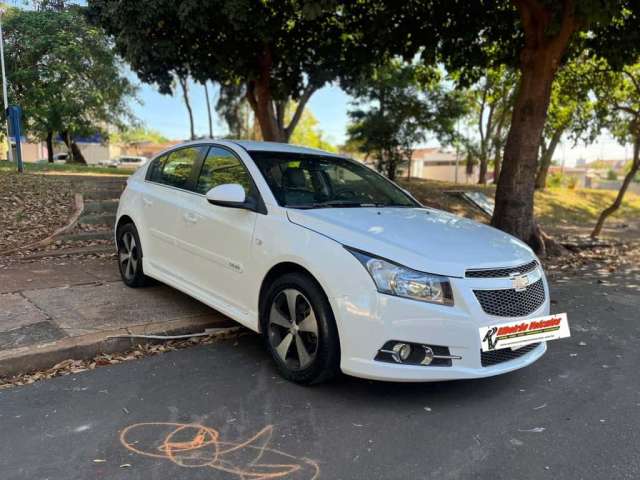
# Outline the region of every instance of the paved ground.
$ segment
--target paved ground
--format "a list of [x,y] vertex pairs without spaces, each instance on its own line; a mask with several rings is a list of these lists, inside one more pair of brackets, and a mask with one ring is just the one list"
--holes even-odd
[[229,324],[229,320],[205,305],[171,288],[160,284],[145,289],[129,289],[121,282],[115,259],[77,261],[55,258],[45,262],[17,264],[0,271],[0,360],[25,347],[33,347],[64,339],[134,327],[162,323],[193,326],[194,331],[200,331],[206,326]]
[[573,337],[551,343],[549,352],[534,366],[494,379],[431,384],[396,384],[369,382],[344,377],[334,383],[306,389],[280,380],[256,336],[175,352],[0,392],[0,456],[5,480],[42,478],[66,480],[96,478],[123,479],[307,479],[316,478],[335,479],[587,479],[640,479],[640,370],[638,364],[640,277],[636,268],[599,278],[557,278],[553,287],[554,311],[568,311]]

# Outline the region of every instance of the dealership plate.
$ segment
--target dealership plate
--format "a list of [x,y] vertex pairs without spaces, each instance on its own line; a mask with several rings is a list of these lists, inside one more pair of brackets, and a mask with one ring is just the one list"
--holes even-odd
[[570,332],[567,315],[566,313],[557,314],[520,321],[499,324],[492,326],[481,327],[479,330],[482,351],[490,351],[498,349],[509,348],[516,350],[527,345],[535,343],[569,337]]

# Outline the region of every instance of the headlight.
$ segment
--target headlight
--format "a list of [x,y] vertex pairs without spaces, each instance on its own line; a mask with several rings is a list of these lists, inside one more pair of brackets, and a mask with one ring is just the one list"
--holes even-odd
[[454,304],[451,286],[448,277],[416,271],[357,250],[347,248],[362,264],[370,274],[379,292],[411,299],[450,306]]

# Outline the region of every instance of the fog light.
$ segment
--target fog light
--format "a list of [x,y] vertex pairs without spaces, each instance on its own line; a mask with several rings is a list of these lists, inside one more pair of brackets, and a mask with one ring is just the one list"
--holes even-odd
[[393,346],[393,355],[392,353],[393,358],[397,363],[401,363],[407,360],[411,353],[411,345],[404,343],[398,343]]
[[421,365],[428,365],[432,362],[434,357],[434,353],[432,349],[431,348],[427,346],[423,346],[424,352],[424,357],[422,361],[421,360]]

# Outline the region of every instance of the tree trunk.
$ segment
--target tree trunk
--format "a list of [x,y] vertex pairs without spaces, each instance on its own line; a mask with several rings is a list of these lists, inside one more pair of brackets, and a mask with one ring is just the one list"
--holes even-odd
[[502,162],[502,158],[501,153],[499,149],[496,149],[496,151],[494,161],[494,171],[493,176],[494,180],[494,184],[498,183],[501,171]]
[[69,159],[68,163],[77,163],[86,165],[87,164],[86,160],[83,155],[78,146],[73,140],[70,131],[66,130],[62,132],[62,137],[65,144],[67,148],[69,155]]
[[563,16],[559,32],[552,37],[548,37],[548,28],[553,19],[552,13],[544,8],[538,11],[528,2],[513,0],[519,10],[525,34],[525,44],[520,56],[521,75],[511,121],[511,126],[507,139],[504,152],[502,171],[499,177],[495,200],[495,209],[491,222],[492,226],[496,227],[525,241],[536,251],[542,255],[546,254],[547,238],[536,224],[534,217],[534,192],[539,146],[550,100],[551,88],[561,58],[577,25],[575,14],[575,6],[572,0],[564,0]]
[[213,134],[212,113],[211,106],[209,97],[208,88],[206,82],[203,83],[205,94],[206,104],[208,116],[209,137],[213,139]]
[[269,47],[265,46],[263,51],[258,60],[259,74],[257,78],[248,82],[246,89],[246,98],[254,113],[255,118],[259,124],[263,140],[287,143],[298,123],[309,99],[317,87],[309,81],[297,102],[297,107],[288,125],[285,126],[285,114],[287,101],[274,99],[271,85],[272,65],[273,61]]
[[614,202],[602,212],[591,234],[591,238],[597,238],[600,234],[604,224],[607,218],[620,208],[621,205],[627,190],[631,182],[640,169],[640,132],[636,136],[634,144],[634,156],[632,165],[630,170],[625,177]]
[[183,93],[183,99],[188,112],[190,128],[190,139],[195,141],[196,137],[194,127],[194,121],[192,109],[189,97],[188,84],[188,77],[184,76],[178,75],[178,79]]
[[71,150],[73,154],[73,158],[75,163],[79,163],[82,164],[87,165],[87,162],[79,147],[76,142],[72,141],[71,144]]
[[53,141],[53,131],[49,130],[47,133],[46,141],[47,151],[47,159],[49,163],[54,163]]
[[548,146],[545,148],[541,149],[541,153],[535,184],[535,189],[542,190],[546,188],[546,183],[549,169],[551,165],[554,154],[564,131],[564,128],[558,128],[553,134]]
[[481,154],[479,160],[479,177],[478,184],[486,184],[487,182],[488,159],[487,155],[485,154]]

